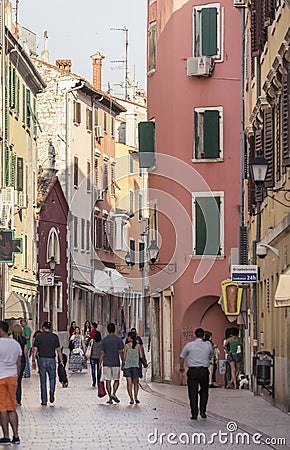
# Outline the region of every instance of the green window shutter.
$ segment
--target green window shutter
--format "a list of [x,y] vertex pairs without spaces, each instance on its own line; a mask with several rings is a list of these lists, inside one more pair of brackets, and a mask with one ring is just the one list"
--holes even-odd
[[31,94],[29,90],[27,88],[26,93],[26,99],[27,103],[26,108],[26,125],[29,129],[30,128],[31,120]]
[[151,120],[147,122],[139,122],[138,127],[139,151],[139,160],[140,168],[149,168],[155,166],[155,124]]
[[17,87],[17,79],[16,70],[13,66],[12,73],[12,106],[16,111],[16,105]]
[[149,71],[156,69],[156,22],[154,22],[150,24],[149,37]]
[[219,158],[220,154],[220,112],[216,110],[205,110],[204,113],[204,152],[206,158]]
[[8,67],[9,75],[9,80],[8,78],[9,86],[9,107],[12,108],[13,108],[14,104],[13,106],[13,67],[10,62]]
[[19,114],[19,110],[20,90],[20,80],[18,76],[16,75],[15,74],[16,79],[15,80],[15,110],[17,114]]
[[132,153],[130,153],[129,156],[129,173],[132,174],[134,173],[134,158]]
[[201,13],[202,17],[202,56],[212,56],[217,55],[218,51],[217,44],[217,8],[203,8]]
[[9,79],[9,76],[8,71],[9,69],[6,63],[5,66],[5,75],[6,79],[5,94],[5,139],[8,140],[9,136],[9,89],[8,83]]
[[139,203],[138,208],[138,219],[141,220],[143,216],[143,195],[140,193],[139,192],[138,203]]
[[139,242],[139,269],[143,269],[145,264],[145,243],[143,242]]
[[129,194],[129,204],[130,202],[129,207],[130,213],[133,213],[134,211],[134,195],[133,191],[130,191]]
[[24,170],[24,165],[23,158],[18,157],[17,160],[17,162],[16,187],[18,191],[23,191]]
[[16,156],[15,154],[11,152],[11,186],[15,187],[15,180],[16,164]]
[[94,109],[94,126],[98,126],[98,109],[96,106]]
[[195,231],[196,245],[195,251],[197,255],[210,255],[214,256],[220,254],[220,197],[196,197],[195,204],[195,209],[196,227]]
[[131,263],[135,264],[135,240],[132,240],[131,238],[130,243],[130,257]]
[[5,185],[8,186],[10,185],[10,164],[11,152],[9,148],[6,148],[5,151]]
[[108,113],[104,112],[104,130],[106,133],[107,129],[107,114]]
[[25,124],[26,124],[27,111],[26,106],[26,88],[23,84],[22,86],[22,123]]
[[198,158],[199,142],[198,125],[198,114],[195,110],[194,115],[194,142],[195,158]]

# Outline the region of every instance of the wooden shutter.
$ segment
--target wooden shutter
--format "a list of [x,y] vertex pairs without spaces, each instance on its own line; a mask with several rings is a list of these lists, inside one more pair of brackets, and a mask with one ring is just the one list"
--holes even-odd
[[275,142],[276,164],[276,181],[280,181],[281,177],[281,125],[280,121],[281,115],[281,96],[280,96],[275,106],[275,116],[274,114],[275,120]]
[[251,48],[252,56],[257,56],[259,52],[258,36],[257,15],[257,8],[256,10],[257,3],[261,0],[252,0],[251,5]]
[[204,150],[205,158],[219,158],[220,154],[220,112],[216,110],[204,110]]
[[130,259],[131,263],[135,264],[135,240],[131,239],[130,240]]
[[290,63],[289,65],[288,71],[287,75],[284,75],[282,79],[281,106],[281,139],[282,154],[283,162],[283,166],[290,166],[290,140],[289,136],[290,132],[290,76]]
[[275,0],[264,0],[265,15],[264,13],[265,20],[264,24],[265,26],[269,26],[273,21],[273,20],[275,17]]
[[143,269],[145,264],[145,243],[143,242],[139,242],[139,269]]
[[155,166],[155,126],[154,122],[150,121],[146,122],[139,122],[138,127],[139,152],[139,162],[140,168],[149,168]]
[[23,158],[19,157],[17,157],[17,166],[16,183],[16,187],[18,191],[23,191],[24,179],[24,163]]
[[101,218],[96,218],[95,221],[95,244],[97,249],[101,249],[102,248],[103,234],[103,219]]
[[255,130],[254,134],[255,140],[255,155],[257,156],[261,156],[263,152],[262,151],[262,131],[260,130]]
[[201,14],[202,24],[202,56],[212,56],[217,55],[218,51],[217,44],[217,8],[202,8]]
[[104,123],[103,121],[104,125],[104,132],[108,131],[107,130],[107,114],[108,113],[104,112]]
[[30,128],[31,122],[31,94],[29,90],[27,88],[26,93],[26,125],[29,129]]
[[81,104],[79,102],[75,101],[74,100],[73,107],[73,122],[76,124],[80,124],[81,122]]
[[220,197],[196,197],[195,202],[195,215],[196,221],[195,225],[196,227],[195,231],[196,241],[196,255],[218,255],[221,253],[220,246]]
[[274,187],[274,139],[273,108],[268,109],[264,110],[263,125],[263,140],[264,156],[268,162],[268,167],[267,174],[265,182],[266,187]]
[[[252,215],[253,211],[253,205],[255,205],[255,184],[253,180],[252,171],[249,170],[248,177],[248,210]],[[250,168],[250,163],[254,157],[255,155],[255,137],[250,135],[249,140],[249,148],[248,165]]]
[[195,110],[194,115],[194,150],[195,158],[198,159],[199,157],[200,152],[199,151],[199,146],[200,140],[198,130],[198,120],[199,116],[197,112]]
[[104,169],[103,178],[103,190],[106,191],[108,190],[108,165],[106,164],[104,164],[103,169]]
[[7,147],[5,150],[5,185],[11,187],[15,187],[15,181],[16,161],[16,157],[14,153]]
[[74,186],[77,187],[78,185],[78,157],[74,157]]
[[154,22],[150,24],[149,29],[149,56],[148,67],[149,71],[154,70],[156,67],[156,22]]
[[87,108],[86,111],[86,129],[90,131],[92,131],[92,112],[91,110]]
[[98,126],[98,107],[94,107],[94,126]]

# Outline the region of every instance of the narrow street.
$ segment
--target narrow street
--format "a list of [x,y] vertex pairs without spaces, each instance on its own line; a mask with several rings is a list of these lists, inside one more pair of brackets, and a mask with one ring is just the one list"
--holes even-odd
[[[126,390],[125,380],[123,378],[118,393],[120,404],[106,405],[107,397],[98,400],[96,389],[92,388],[90,371],[69,376],[69,387],[64,389],[57,383],[55,407],[40,405],[39,381],[37,373],[32,372],[31,378],[23,379],[23,397],[22,406],[18,407],[21,448],[29,450],[40,449],[73,449],[82,450],[94,448],[99,449],[147,449],[192,448],[223,448],[227,445],[231,448],[259,448],[260,444],[267,448],[289,448],[290,438],[289,416],[271,405],[260,397],[254,398],[250,391],[230,391],[222,389],[211,389],[208,410],[208,418],[191,421],[188,405],[186,387],[182,386],[165,385],[143,381],[139,396],[141,403],[130,407]],[[281,445],[276,438],[284,438],[287,444]],[[265,443],[268,437],[271,446]]]

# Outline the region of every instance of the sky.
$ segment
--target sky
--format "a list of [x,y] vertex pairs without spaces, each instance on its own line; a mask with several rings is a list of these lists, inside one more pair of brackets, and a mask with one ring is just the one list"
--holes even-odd
[[[115,84],[123,83],[125,76],[125,63],[111,63],[112,60],[125,60],[125,41],[126,33],[122,31],[114,31],[109,28],[127,28],[129,41],[128,53],[129,71],[133,79],[135,70],[138,87],[146,89],[146,56],[147,0],[19,0],[18,22],[24,27],[37,34],[38,54],[39,58],[44,47],[44,31],[48,32],[49,63],[54,64],[56,59],[72,59],[72,72],[84,77],[91,82],[92,78],[91,61],[90,56],[98,51],[105,55],[103,62],[103,73],[102,88],[106,91],[110,81],[112,92],[116,95],[124,94],[124,89]],[[14,10],[13,18],[15,21],[15,8],[16,0],[11,0]],[[121,69],[111,69],[117,66]]]

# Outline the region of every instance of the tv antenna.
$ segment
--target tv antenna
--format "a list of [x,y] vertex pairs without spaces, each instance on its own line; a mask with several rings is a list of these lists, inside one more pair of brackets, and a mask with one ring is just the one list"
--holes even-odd
[[[127,101],[128,97],[128,52],[128,48],[129,44],[128,39],[128,29],[125,27],[121,28],[110,28],[110,30],[117,31],[121,31],[125,33],[125,60],[114,61],[110,61],[113,62],[124,63],[125,61],[125,80],[124,84],[125,88],[125,98]],[[124,67],[119,67],[121,66],[114,68],[115,69],[121,69]]]

